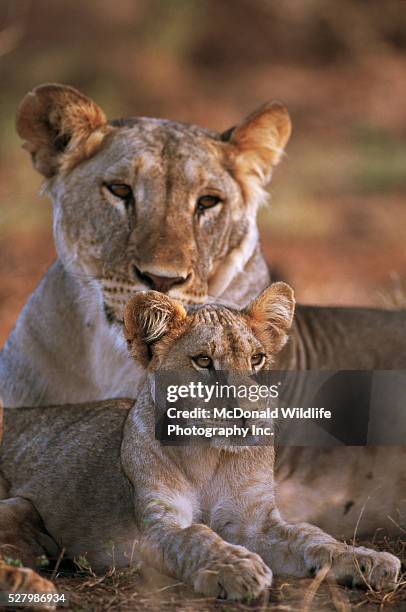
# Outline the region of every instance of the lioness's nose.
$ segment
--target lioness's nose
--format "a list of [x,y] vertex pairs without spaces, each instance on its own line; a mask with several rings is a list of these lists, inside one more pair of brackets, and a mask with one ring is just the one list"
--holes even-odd
[[160,275],[153,274],[147,271],[142,272],[134,265],[134,271],[137,276],[151,289],[164,293],[170,290],[173,286],[183,284],[188,279],[188,275],[186,276],[175,276],[171,277]]

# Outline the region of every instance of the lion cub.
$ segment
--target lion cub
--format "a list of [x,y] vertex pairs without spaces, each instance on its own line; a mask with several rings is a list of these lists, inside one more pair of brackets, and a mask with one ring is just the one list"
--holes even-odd
[[[151,390],[155,373],[160,370],[208,368],[222,370],[254,370],[271,367],[273,359],[286,342],[294,313],[293,291],[284,283],[276,283],[267,289],[244,310],[238,311],[215,305],[192,307],[188,312],[179,302],[154,291],[136,294],[125,308],[125,331],[131,355],[145,368],[145,384],[137,400],[115,400],[84,405],[5,410],[4,438],[0,463],[5,498],[0,503],[0,547],[32,567],[40,554],[57,556],[62,548],[70,559],[85,555],[94,570],[103,571],[113,563],[118,567],[142,560],[183,581],[207,596],[237,599],[257,596],[272,584],[272,573],[296,576],[314,576],[321,567],[328,566],[332,578],[354,585],[368,584],[378,589],[392,585],[397,579],[400,563],[393,555],[340,543],[316,527],[306,524],[288,524],[281,517],[275,504],[273,471],[274,449],[269,446],[219,448],[212,445],[193,447],[163,446],[154,437],[154,404]],[[17,587],[24,571],[24,589],[29,588],[27,570],[4,565],[0,566],[0,587],[6,590]]]

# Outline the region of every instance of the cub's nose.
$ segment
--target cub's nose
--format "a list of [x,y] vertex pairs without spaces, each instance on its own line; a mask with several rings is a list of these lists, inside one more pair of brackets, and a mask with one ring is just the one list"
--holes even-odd
[[164,276],[154,274],[147,271],[142,272],[135,266],[133,266],[135,275],[147,285],[151,289],[164,293],[168,292],[170,289],[176,285],[180,285],[187,281],[190,275],[182,276]]

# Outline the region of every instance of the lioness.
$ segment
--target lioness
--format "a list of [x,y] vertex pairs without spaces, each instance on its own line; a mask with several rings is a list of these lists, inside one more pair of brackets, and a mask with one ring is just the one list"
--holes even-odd
[[[186,303],[203,303],[213,298],[242,307],[269,284],[268,271],[259,246],[256,213],[259,204],[266,196],[265,188],[289,138],[291,127],[288,111],[279,104],[266,104],[233,128],[221,134],[172,121],[144,118],[109,121],[93,101],[69,86],[44,85],[25,96],[18,113],[17,128],[36,167],[45,177],[45,190],[54,203],[54,232],[58,258],[29,300],[0,356],[0,393],[7,406],[61,404],[136,395],[136,379],[142,385],[142,371],[129,361],[121,333],[124,303],[135,291],[155,288]],[[346,448],[321,453],[316,449],[286,450],[281,465],[280,505],[290,518],[316,521],[331,533],[341,526],[343,535],[350,538],[367,499],[372,497],[363,513],[360,528],[363,534],[383,525],[376,523],[376,516],[392,516],[385,526],[392,528],[403,519],[399,491],[406,491],[405,475],[394,481],[387,474],[406,474],[406,452],[397,449],[369,450]],[[291,340],[280,356],[278,368],[321,369],[406,368],[406,314],[372,309],[298,307]],[[299,489],[301,503],[296,502]]]
[[[345,545],[310,524],[289,524],[282,519],[275,503],[273,474],[274,450],[272,446],[229,446],[226,437],[204,446],[178,447],[161,445],[155,438],[154,400],[151,392],[154,373],[163,370],[258,370],[271,367],[277,354],[286,341],[294,311],[293,291],[283,283],[275,283],[241,312],[214,305],[191,307],[188,313],[180,303],[156,291],[135,294],[125,310],[125,329],[130,351],[148,375],[135,403],[120,400],[61,407],[39,407],[5,411],[5,430],[0,465],[9,496],[0,503],[0,542],[2,549],[30,564],[38,554],[57,554],[62,547],[71,559],[83,554],[95,570],[104,571],[112,564],[112,554],[116,566],[124,566],[142,558],[208,596],[236,599],[255,597],[272,584],[272,573],[295,576],[313,576],[325,565],[334,579],[352,585],[370,585],[378,590],[395,584],[400,567],[400,561],[391,554]],[[24,575],[24,589],[30,588],[26,570],[4,565],[0,566],[0,587],[9,591]],[[38,577],[31,572],[31,588],[52,589],[51,584],[37,586]]]
[[34,166],[45,176],[44,188],[54,203],[54,233],[58,260],[47,273],[20,316],[15,329],[5,346],[0,358],[0,392],[7,406],[35,405],[85,401],[134,395],[134,364],[129,363],[121,333],[124,304],[135,291],[150,288],[168,293],[185,303],[204,303],[211,295],[243,306],[268,284],[268,271],[259,249],[256,212],[273,167],[279,160],[291,132],[288,112],[279,104],[266,104],[234,130],[221,135],[198,127],[160,119],[140,118],[108,122],[102,110],[91,100],[72,88],[59,85],[44,85],[25,96],[18,113],[17,129],[33,159]]

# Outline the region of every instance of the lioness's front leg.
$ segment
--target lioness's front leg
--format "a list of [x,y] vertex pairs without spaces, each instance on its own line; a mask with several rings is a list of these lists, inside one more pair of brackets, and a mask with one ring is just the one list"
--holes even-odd
[[143,501],[142,521],[140,526],[143,536],[143,550],[147,555],[149,561],[163,571],[192,586],[195,590],[208,596],[232,599],[243,599],[247,597],[256,597],[272,583],[272,572],[258,555],[241,546],[229,544],[206,525],[192,522],[191,496],[186,492],[182,494],[161,488],[147,494]]
[[42,556],[45,552],[40,542],[42,525],[40,517],[33,506],[28,500],[16,497],[0,501],[0,591],[37,593],[48,592],[55,593],[57,592],[53,584],[28,567],[22,567],[26,565],[34,568],[37,558]]
[[349,586],[370,586],[375,589],[379,590],[393,586],[397,580],[401,564],[398,558],[389,553],[376,551],[363,547],[354,547],[338,541],[315,526],[306,523],[296,524],[288,524],[281,519],[278,511],[275,507],[269,511],[258,532],[258,536],[254,537],[247,545],[258,553],[272,569],[276,574],[300,576],[314,576],[324,566],[330,567],[329,575],[342,584]]

